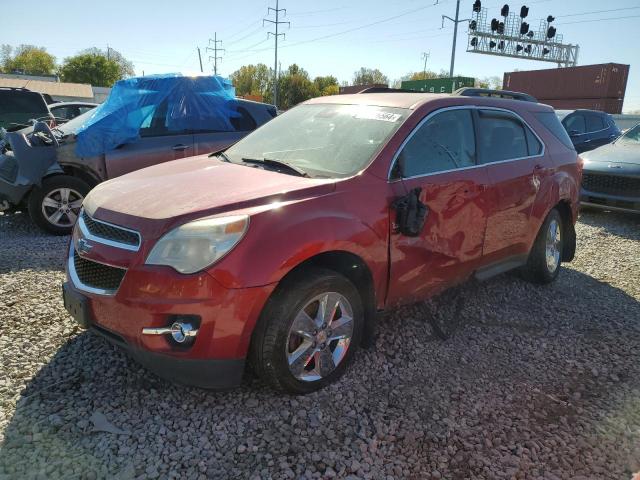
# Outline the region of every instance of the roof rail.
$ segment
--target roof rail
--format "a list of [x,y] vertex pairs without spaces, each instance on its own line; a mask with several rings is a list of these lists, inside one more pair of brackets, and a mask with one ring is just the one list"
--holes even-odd
[[479,88],[464,87],[457,90],[451,95],[456,96],[483,97],[493,97],[538,103],[538,100],[534,97],[526,93],[503,90],[499,90]]
[[403,89],[399,89],[386,87],[370,87],[358,92],[358,94],[369,93],[419,93],[412,90]]
[[0,86],[0,89],[5,90],[9,90],[26,91],[28,92],[32,90],[22,87],[16,87],[4,86]]

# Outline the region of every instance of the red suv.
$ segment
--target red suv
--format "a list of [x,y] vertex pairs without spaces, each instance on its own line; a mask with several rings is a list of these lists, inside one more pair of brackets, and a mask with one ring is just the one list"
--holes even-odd
[[533,282],[546,283],[557,278],[561,262],[573,259],[581,169],[579,159],[552,108],[533,101],[482,97],[474,91],[461,95],[435,95],[412,93],[373,93],[316,98],[284,113],[216,156],[200,156],[147,168],[98,185],[86,198],[70,243],[64,297],[65,305],[78,322],[128,350],[139,361],[158,374],[184,383],[212,388],[238,385],[248,360],[268,385],[289,392],[306,394],[340,378],[362,341],[370,335],[377,312],[425,299],[472,276],[483,279],[518,267]]

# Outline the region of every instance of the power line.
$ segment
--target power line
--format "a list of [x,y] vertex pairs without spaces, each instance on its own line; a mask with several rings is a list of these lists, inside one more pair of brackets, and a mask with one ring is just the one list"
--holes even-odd
[[628,10],[632,10],[640,8],[640,4],[639,6],[621,8],[602,10],[570,14],[556,16],[556,18],[561,18],[579,16],[594,14],[603,13],[607,13]]
[[275,27],[275,32],[268,31],[267,36],[274,35],[275,45],[274,75],[274,80],[273,105],[277,107],[278,74],[278,40],[279,36],[285,37],[285,33],[279,33],[279,24],[286,24],[290,27],[290,22],[286,21],[279,21],[279,16],[282,11],[286,16],[286,9],[279,9],[279,0],[276,0],[276,8],[268,7],[268,14],[272,12],[275,14],[275,21],[267,18],[263,19],[263,27],[265,22],[272,23]]
[[597,22],[601,22],[613,20],[629,19],[636,18],[640,18],[640,15],[636,15],[632,16],[626,16],[606,18],[600,18],[596,19],[584,20],[569,22],[559,23],[556,25],[567,25],[584,23]]

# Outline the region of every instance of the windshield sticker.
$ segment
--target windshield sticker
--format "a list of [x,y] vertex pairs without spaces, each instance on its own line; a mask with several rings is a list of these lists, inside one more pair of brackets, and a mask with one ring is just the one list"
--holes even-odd
[[384,112],[380,111],[360,111],[354,115],[354,118],[361,119],[376,120],[394,123],[400,119],[402,115],[397,113]]

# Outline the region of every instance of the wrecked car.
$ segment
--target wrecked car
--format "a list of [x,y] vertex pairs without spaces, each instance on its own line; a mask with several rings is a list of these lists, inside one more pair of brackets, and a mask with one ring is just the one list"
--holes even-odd
[[233,87],[226,79],[210,76],[188,77],[173,74],[133,78],[119,81],[105,102],[96,108],[73,119],[63,125],[51,128],[46,122],[39,122],[29,131],[6,132],[0,158],[0,209],[18,208],[26,206],[34,223],[44,230],[54,234],[68,234],[76,221],[83,199],[91,189],[101,182],[152,165],[195,155],[220,151],[274,117],[276,113],[274,106],[235,98]]
[[578,156],[552,108],[536,102],[474,95],[482,90],[464,94],[372,93],[315,98],[289,110],[216,156],[200,156],[135,172],[98,186],[88,195],[70,241],[63,294],[65,306],[78,323],[119,346],[156,373],[179,382],[211,388],[238,386],[247,360],[266,383],[281,391],[308,393],[334,382],[344,373],[362,341],[371,338],[377,312],[425,299],[473,276],[483,280],[518,267],[534,283],[554,282],[564,262],[573,259],[581,170]]
[[41,120],[53,125],[54,118],[47,105],[47,103],[43,95],[25,88],[5,87],[0,87],[0,129],[9,132],[16,131],[32,125],[34,121]]

